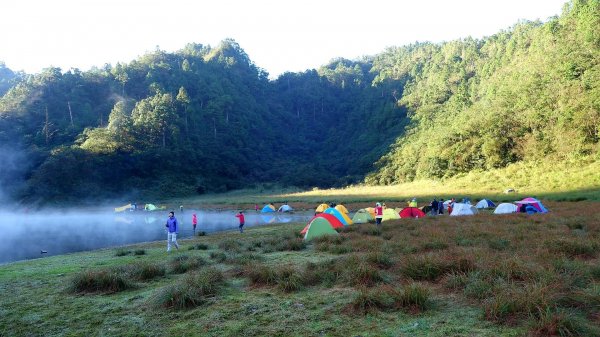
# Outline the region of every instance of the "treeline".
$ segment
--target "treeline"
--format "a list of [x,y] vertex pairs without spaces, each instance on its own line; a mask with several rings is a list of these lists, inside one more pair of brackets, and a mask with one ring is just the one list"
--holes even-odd
[[560,161],[588,157],[599,159],[600,95],[600,2],[596,0],[576,0],[565,5],[562,15],[545,22],[524,22],[483,40],[468,39],[441,44],[424,43],[400,48],[392,48],[377,56],[373,62],[373,71],[378,74],[375,83],[402,82],[404,94],[398,103],[408,110],[412,122],[406,136],[399,138],[391,151],[378,162],[378,170],[367,178],[367,182],[384,184],[433,177],[449,177],[458,173],[502,167],[517,161],[538,160]]
[[559,160],[573,157],[598,156],[600,109],[600,29],[599,1],[575,0],[567,4],[562,15],[547,22],[524,22],[483,40],[468,39],[440,44],[424,43],[389,49],[376,56],[352,61],[338,58],[317,70],[284,74],[271,82],[234,40],[226,40],[216,47],[192,44],[173,54],[157,50],[127,64],[106,65],[86,72],[53,68],[31,75],[14,73],[0,63],[0,113],[1,173],[2,194],[26,202],[58,202],[115,197],[124,195],[168,197],[234,189],[264,183],[304,187],[338,186],[364,181],[371,183],[395,183],[423,177],[446,177],[460,172],[504,166],[515,161],[548,158]]

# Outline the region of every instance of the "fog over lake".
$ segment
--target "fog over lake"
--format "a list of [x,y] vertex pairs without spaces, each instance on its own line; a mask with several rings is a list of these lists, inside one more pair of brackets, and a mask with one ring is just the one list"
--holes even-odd
[[[167,210],[150,212],[140,211],[118,213],[102,211],[77,211],[21,213],[0,212],[0,263],[4,263],[35,258],[123,245],[135,243],[164,240],[166,245],[166,230],[165,225],[168,214]],[[176,211],[175,215],[179,222],[179,238],[193,237],[192,214],[196,213],[198,221],[196,232],[203,231],[209,233],[230,230],[237,230],[239,222],[235,215],[237,211],[211,211],[187,210],[182,214]],[[313,212],[279,213],[258,213],[250,211],[245,214],[245,228],[267,224],[295,222],[306,222],[313,216]]]

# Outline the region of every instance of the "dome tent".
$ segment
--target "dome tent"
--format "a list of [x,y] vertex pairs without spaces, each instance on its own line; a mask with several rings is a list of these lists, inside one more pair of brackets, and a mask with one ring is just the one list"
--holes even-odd
[[352,219],[353,223],[359,224],[363,223],[367,223],[374,220],[374,218],[368,211],[364,209],[360,209],[360,210],[356,212]]
[[541,202],[537,199],[531,197],[527,197],[520,201],[516,201],[515,204],[522,205],[528,205],[534,207],[537,212],[542,213],[547,213],[548,211]]
[[418,208],[414,207],[405,207],[399,214],[400,218],[422,218],[426,216],[426,214]]
[[477,209],[473,206],[469,204],[465,203],[455,203],[454,207],[452,211],[451,216],[470,215],[478,214],[479,213]]
[[269,204],[268,204],[264,206],[261,211],[263,213],[275,212],[275,207],[273,205]]
[[518,212],[518,208],[515,204],[509,203],[500,203],[496,208],[493,213],[496,214],[505,214],[516,213]]
[[482,199],[477,203],[475,207],[478,209],[479,209],[493,208],[497,206],[490,200],[488,199]]
[[308,241],[320,236],[329,235],[339,235],[336,230],[332,227],[331,223],[324,217],[314,217],[307,225],[302,232],[304,233],[304,240]]

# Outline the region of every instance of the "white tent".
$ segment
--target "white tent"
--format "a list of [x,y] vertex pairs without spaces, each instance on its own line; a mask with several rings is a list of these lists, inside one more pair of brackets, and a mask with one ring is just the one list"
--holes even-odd
[[294,210],[289,206],[290,205],[285,204],[279,207],[278,212],[290,212]]
[[496,214],[505,214],[514,213],[518,212],[518,208],[515,204],[509,203],[500,203],[496,208],[493,213]]
[[473,206],[469,204],[461,203],[455,203],[453,208],[452,211],[451,216],[469,215],[473,215],[478,213],[478,210]]
[[496,206],[491,200],[487,199],[482,199],[474,206],[479,209],[492,208]]

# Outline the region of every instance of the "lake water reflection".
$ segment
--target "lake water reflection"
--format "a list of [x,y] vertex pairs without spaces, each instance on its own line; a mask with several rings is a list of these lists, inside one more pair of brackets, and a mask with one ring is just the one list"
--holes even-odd
[[[122,245],[143,242],[166,240],[165,224],[168,211],[154,212],[137,211],[120,213],[106,212],[65,212],[22,214],[0,213],[0,263],[22,260]],[[194,235],[192,225],[192,214],[197,213],[198,225],[196,231],[203,231],[209,233],[237,229],[239,223],[234,211],[209,212],[196,210],[186,210],[183,214],[175,212],[180,225],[178,238],[190,237]],[[269,224],[296,222],[307,222],[313,215],[313,211],[290,213],[261,213],[249,212],[245,213],[245,228]]]

